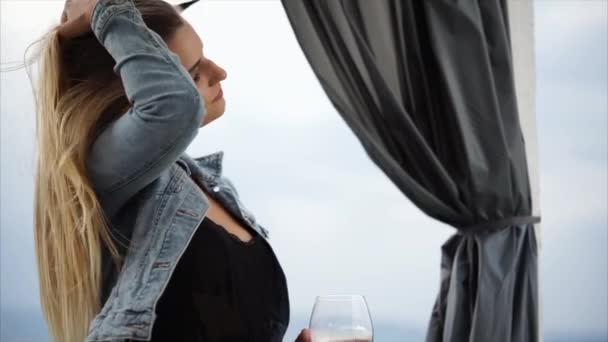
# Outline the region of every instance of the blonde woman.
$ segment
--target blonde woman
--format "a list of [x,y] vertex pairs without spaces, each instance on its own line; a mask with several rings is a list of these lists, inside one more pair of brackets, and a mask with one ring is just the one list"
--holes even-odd
[[[289,304],[286,280],[280,265],[267,241],[268,233],[244,206],[231,182],[222,175],[222,152],[193,159],[184,152],[201,128],[224,114],[225,102],[220,82],[228,75],[205,54],[203,41],[180,12],[197,0],[176,7],[160,0],[67,0],[59,24],[49,35],[42,47],[37,92],[37,174],[35,194],[35,235],[42,307],[53,341],[282,341],[289,319]],[[306,331],[299,340],[308,340]]]

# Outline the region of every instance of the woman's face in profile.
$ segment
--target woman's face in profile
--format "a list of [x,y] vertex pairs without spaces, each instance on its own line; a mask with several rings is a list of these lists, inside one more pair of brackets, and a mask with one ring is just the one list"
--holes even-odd
[[203,52],[203,43],[199,36],[188,22],[184,18],[184,24],[176,32],[172,38],[167,44],[170,49],[178,55],[184,67],[189,73],[197,85],[199,92],[204,100],[207,113],[200,125],[201,127],[209,123],[222,115],[225,109],[225,103],[220,82],[227,77],[226,71],[205,56]]

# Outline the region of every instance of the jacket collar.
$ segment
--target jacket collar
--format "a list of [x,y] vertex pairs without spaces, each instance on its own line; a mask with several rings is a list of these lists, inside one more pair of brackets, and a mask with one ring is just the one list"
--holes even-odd
[[211,154],[199,157],[193,158],[185,152],[181,154],[178,160],[178,164],[181,161],[189,175],[192,175],[196,177],[200,177],[208,184],[216,184],[222,175],[223,165],[222,167],[224,152],[222,151],[218,151]]

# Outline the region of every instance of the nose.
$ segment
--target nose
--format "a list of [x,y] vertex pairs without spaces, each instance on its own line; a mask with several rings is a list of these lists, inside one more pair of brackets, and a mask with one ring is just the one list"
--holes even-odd
[[219,82],[227,78],[227,72],[222,68],[212,61],[210,61],[212,66],[210,69],[212,70],[212,74],[210,82],[212,84]]

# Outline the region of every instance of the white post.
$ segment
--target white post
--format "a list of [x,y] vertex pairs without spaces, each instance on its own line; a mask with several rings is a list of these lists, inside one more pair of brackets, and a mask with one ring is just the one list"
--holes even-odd
[[[534,23],[534,4],[532,0],[508,0],[509,19],[511,31],[511,37],[517,97],[519,109],[520,121],[526,145],[526,151],[532,198],[533,215],[540,216],[540,196],[539,173],[538,143],[536,117],[536,81]],[[540,271],[541,255],[541,225],[536,223],[535,228],[538,246],[538,280],[539,310],[538,314],[539,332],[538,341],[543,341],[543,325],[542,316],[543,300],[541,291],[542,287]]]

